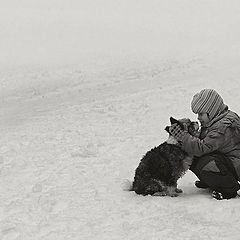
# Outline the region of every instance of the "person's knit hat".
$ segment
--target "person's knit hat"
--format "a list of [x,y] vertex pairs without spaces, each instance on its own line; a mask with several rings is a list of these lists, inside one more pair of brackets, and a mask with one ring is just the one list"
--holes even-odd
[[198,93],[194,95],[192,100],[191,105],[192,110],[195,114],[200,113],[208,113],[209,115],[210,120],[211,120],[224,110],[226,107],[221,96],[214,90],[212,89],[203,89]]

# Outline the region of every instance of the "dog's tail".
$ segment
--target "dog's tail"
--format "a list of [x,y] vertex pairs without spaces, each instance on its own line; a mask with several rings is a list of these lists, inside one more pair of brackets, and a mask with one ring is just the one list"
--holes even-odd
[[123,191],[133,191],[133,182],[127,179],[124,179],[121,184],[121,187]]

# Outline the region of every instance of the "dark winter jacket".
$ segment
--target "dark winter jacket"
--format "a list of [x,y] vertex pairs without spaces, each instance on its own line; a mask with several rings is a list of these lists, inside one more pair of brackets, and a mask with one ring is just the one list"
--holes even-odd
[[240,180],[240,117],[235,113],[229,110],[224,110],[220,115],[215,118],[205,127],[201,128],[200,138],[194,137],[188,134],[185,135],[182,142],[182,149],[188,153],[198,157],[215,152],[217,152],[225,155],[225,157],[231,161],[234,167],[238,177],[238,180]]

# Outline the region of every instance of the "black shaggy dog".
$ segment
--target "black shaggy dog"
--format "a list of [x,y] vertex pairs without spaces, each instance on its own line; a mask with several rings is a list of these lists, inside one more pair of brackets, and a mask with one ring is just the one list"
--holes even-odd
[[[172,137],[174,136],[169,135],[169,139],[163,143],[147,152],[142,158],[140,163],[135,172],[135,176],[132,185],[132,190],[139,194],[145,195],[164,196],[166,195],[174,197],[183,191],[177,188],[177,180],[182,176],[192,163],[192,157],[182,150],[181,149],[177,141]],[[171,124],[178,123],[182,129],[187,130],[191,135],[195,135],[198,130],[198,122],[192,122],[188,119],[177,120],[171,117],[170,120]],[[169,132],[169,126],[164,129]]]

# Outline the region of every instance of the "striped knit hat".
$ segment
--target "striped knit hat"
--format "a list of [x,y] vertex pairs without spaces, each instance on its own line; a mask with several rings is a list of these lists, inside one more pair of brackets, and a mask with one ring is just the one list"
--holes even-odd
[[211,120],[224,110],[226,107],[221,96],[214,90],[212,89],[203,89],[198,93],[194,95],[192,100],[191,105],[192,110],[195,114],[200,113],[208,113],[209,115],[210,120]]

